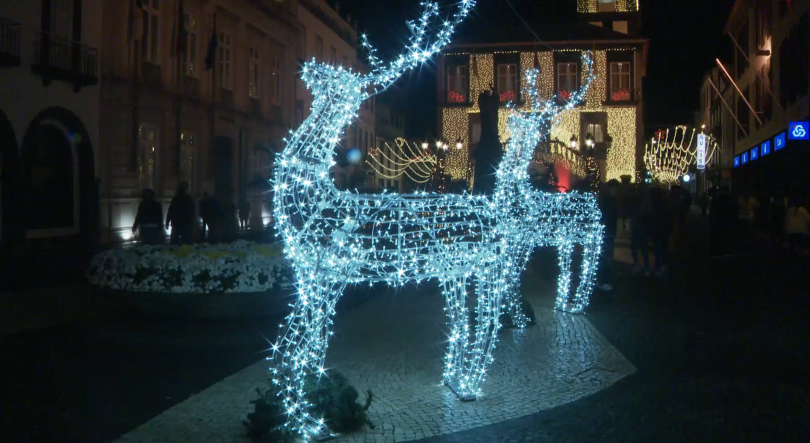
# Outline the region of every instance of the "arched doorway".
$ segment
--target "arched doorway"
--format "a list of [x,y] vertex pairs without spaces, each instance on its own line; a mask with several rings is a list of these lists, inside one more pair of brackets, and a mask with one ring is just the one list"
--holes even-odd
[[19,196],[19,182],[20,170],[17,141],[11,124],[4,113],[0,109],[0,244],[3,250],[9,247],[11,243],[23,237],[23,230],[21,220],[21,208]]
[[40,243],[50,252],[54,243],[70,248],[79,248],[75,253],[83,255],[92,251],[95,244],[98,221],[98,196],[95,175],[93,149],[89,135],[83,123],[74,113],[63,108],[54,107],[46,109],[36,116],[28,126],[20,148],[21,186],[24,203],[23,215],[25,232],[29,244]]

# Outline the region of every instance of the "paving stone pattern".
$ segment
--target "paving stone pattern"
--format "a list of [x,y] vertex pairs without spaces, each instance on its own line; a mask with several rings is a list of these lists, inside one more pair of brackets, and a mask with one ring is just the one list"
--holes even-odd
[[[525,290],[536,309],[537,325],[525,330],[503,330],[494,353],[495,360],[484,387],[484,396],[475,402],[462,402],[447,388],[440,385],[447,330],[443,310],[444,304],[434,284],[381,294],[345,313],[338,312],[327,358],[327,367],[344,373],[361,393],[370,388],[375,398],[368,415],[377,427],[337,438],[334,442],[401,442],[466,430],[524,416],[568,403],[602,390],[637,370],[590,323],[585,316],[575,316],[542,308],[539,294],[554,290],[546,285]],[[268,363],[260,362],[232,375],[146,423],[119,439],[118,443],[249,442],[240,420],[252,409],[249,400],[255,397],[255,387],[266,387]]]

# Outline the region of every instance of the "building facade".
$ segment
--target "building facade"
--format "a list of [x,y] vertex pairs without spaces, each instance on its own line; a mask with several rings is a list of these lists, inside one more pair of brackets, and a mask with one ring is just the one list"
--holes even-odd
[[[356,24],[350,22],[352,17],[341,15],[338,6],[332,7],[324,0],[299,0],[296,9],[297,18],[301,23],[304,30],[301,43],[304,57],[300,62],[315,60],[319,62],[326,62],[359,72],[367,72],[367,66],[358,59]],[[366,166],[365,160],[376,145],[375,120],[375,96],[362,103],[357,121],[347,128],[342,142],[337,164],[332,171],[337,187],[353,189],[373,189],[376,183],[373,173]],[[296,124],[303,122],[309,114],[313,98],[299,77],[296,83]]]
[[717,147],[712,157],[706,161],[705,169],[695,171],[695,179],[690,185],[695,193],[699,194],[713,187],[726,186],[731,186],[734,151],[735,117],[730,106],[734,101],[734,92],[731,84],[718,66],[713,68],[704,76],[701,84],[700,101],[700,107],[695,116],[695,128],[700,128],[705,134],[710,135],[717,142]]
[[733,166],[733,183],[737,192],[771,195],[777,192],[784,194],[807,194],[810,190],[810,179],[806,172],[810,154],[810,143],[807,136],[810,118],[810,2],[772,0],[737,0],[731,12],[725,30],[735,43],[733,65],[724,67],[734,81],[732,85],[733,104],[729,103],[737,120],[724,121],[727,136],[731,137],[734,148]]
[[[298,42],[303,30],[295,15],[295,3],[270,1],[142,0],[143,8],[123,8],[118,0],[103,0],[102,93],[101,176],[101,223],[107,235],[101,240],[110,242],[129,238],[142,188],[151,188],[166,206],[180,181],[189,181],[191,194],[198,198],[205,192],[216,197],[224,207],[236,203],[241,197],[251,201],[250,227],[260,227],[269,221],[266,180],[270,177],[273,153],[281,148],[281,139],[293,124],[295,107],[295,76],[302,53]],[[181,24],[186,36],[180,37]],[[130,35],[120,30],[133,29]]]
[[98,189],[100,138],[100,94],[98,52],[102,39],[101,30],[93,24],[101,21],[101,0],[31,0],[4,3],[0,15],[0,250],[5,255],[6,264],[19,260],[21,251],[26,250],[34,256],[34,251],[68,250],[74,252],[90,252],[81,246],[90,244],[98,230]]
[[[626,2],[620,2],[624,9],[616,10],[617,3],[580,1],[579,8],[581,23],[559,28],[540,29],[544,43],[538,47],[538,42],[498,42],[476,41],[450,46],[439,59],[440,75],[438,79],[438,124],[442,137],[452,146],[448,152],[446,170],[453,180],[468,180],[472,177],[471,158],[479,140],[481,130],[478,97],[492,86],[500,98],[499,131],[501,142],[505,142],[509,137],[506,121],[508,114],[506,103],[516,102],[519,109],[526,109],[528,83],[523,79],[526,69],[535,68],[540,70],[539,89],[543,99],[555,98],[562,104],[585,80],[581,58],[584,51],[592,51],[596,78],[583,104],[563,115],[559,124],[551,130],[551,145],[560,145],[560,152],[583,149],[586,139],[607,152],[607,158],[601,172],[601,180],[618,179],[625,175],[635,179],[643,133],[643,100],[641,86],[646,69],[647,41],[637,37],[638,9],[626,10]],[[570,188],[575,177],[559,177],[562,188]]]

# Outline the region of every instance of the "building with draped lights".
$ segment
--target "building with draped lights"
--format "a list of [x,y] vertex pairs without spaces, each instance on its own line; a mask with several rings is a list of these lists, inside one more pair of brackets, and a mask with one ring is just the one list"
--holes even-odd
[[732,172],[735,191],[742,194],[749,193],[770,196],[779,193],[786,195],[805,195],[810,192],[810,179],[806,173],[810,158],[810,51],[810,2],[778,0],[737,0],[731,11],[722,37],[732,40],[734,55],[731,62],[718,67],[730,87],[723,95],[727,104],[719,103],[730,117],[723,120],[725,141],[733,147]]
[[438,78],[438,131],[453,147],[460,142],[462,148],[448,150],[447,171],[453,180],[467,180],[472,177],[471,159],[480,137],[480,118],[477,97],[492,85],[502,106],[499,112],[499,132],[502,143],[508,139],[506,103],[517,102],[519,108],[525,105],[527,84],[523,80],[525,69],[540,68],[540,91],[546,99],[554,97],[562,103],[579,87],[584,77],[580,60],[583,51],[593,51],[597,77],[583,104],[573,111],[567,112],[553,129],[548,145],[539,147],[538,155],[552,157],[560,187],[571,188],[584,174],[585,150],[591,148],[603,152],[600,168],[600,181],[628,176],[634,180],[643,144],[643,101],[641,85],[646,71],[648,41],[639,37],[641,16],[634,0],[594,1],[579,0],[577,7],[579,23],[538,27],[537,31],[542,43],[528,30],[516,23],[511,26],[500,26],[490,35],[475,33],[461,35],[458,42],[445,50],[439,60],[440,74]]

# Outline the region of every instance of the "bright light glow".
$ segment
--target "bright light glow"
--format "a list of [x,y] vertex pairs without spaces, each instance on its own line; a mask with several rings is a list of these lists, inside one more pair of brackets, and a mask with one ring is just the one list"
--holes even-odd
[[[614,139],[607,153],[605,180],[620,179],[622,175],[636,176],[636,155],[638,144],[637,125],[639,108],[636,104],[620,105],[605,105],[608,75],[607,50],[593,51],[595,78],[586,95],[584,102],[575,108],[567,109],[551,131],[550,140],[568,141],[573,134],[580,134],[582,116],[587,113],[602,112],[607,114],[607,133]],[[484,54],[470,54],[469,97],[470,107],[446,107],[442,109],[442,135],[444,139],[452,140],[460,139],[469,147],[470,115],[479,113],[478,95],[489,88],[489,84],[494,81],[494,53]],[[579,50],[559,51],[520,52],[521,72],[533,69],[536,59],[540,68],[540,81],[537,94],[544,100],[554,97],[554,52],[584,52]],[[453,150],[448,152],[446,172],[454,179],[471,179],[468,150]],[[499,139],[504,144],[510,137],[506,122],[509,115],[508,110],[501,108],[499,112]],[[529,87],[526,77],[521,76],[521,97],[527,97]],[[587,73],[582,68],[581,77],[583,84]]]
[[689,174],[685,174],[683,177],[683,181],[688,183],[691,179],[690,175]]
[[[446,45],[454,27],[466,16],[474,1],[462,0],[460,10],[431,43],[420,47],[428,21],[439,9],[428,2],[420,24],[409,23],[414,34],[412,52],[384,68],[370,51],[373,71],[369,76],[314,62],[306,64],[302,78],[314,97],[312,111],[306,121],[285,139],[286,147],[278,159],[274,179],[274,218],[296,276],[297,299],[279,334],[274,350],[273,382],[288,414],[285,428],[309,436],[323,432],[323,420],[310,415],[304,388],[307,375],[321,375],[336,303],[347,284],[383,282],[395,286],[436,278],[441,282],[450,328],[450,338],[444,366],[443,383],[453,386],[462,397],[480,395],[497,341],[500,313],[509,311],[518,325],[526,325],[517,294],[518,278],[534,246],[552,245],[559,247],[561,271],[556,308],[577,313],[588,305],[602,237],[600,214],[593,194],[548,194],[535,191],[528,180],[528,166],[535,148],[562,113],[573,108],[585,96],[594,78],[590,55],[582,59],[588,73],[582,91],[572,95],[572,100],[562,106],[540,99],[536,89],[529,89],[531,112],[521,112],[510,105],[508,154],[497,170],[496,191],[492,197],[452,194],[365,194],[337,189],[328,174],[340,135],[355,118],[363,100],[387,86],[409,69]],[[576,292],[571,296],[571,255],[575,244],[583,244],[582,276]],[[466,304],[467,288],[473,282],[477,296],[476,323],[473,333]]]

